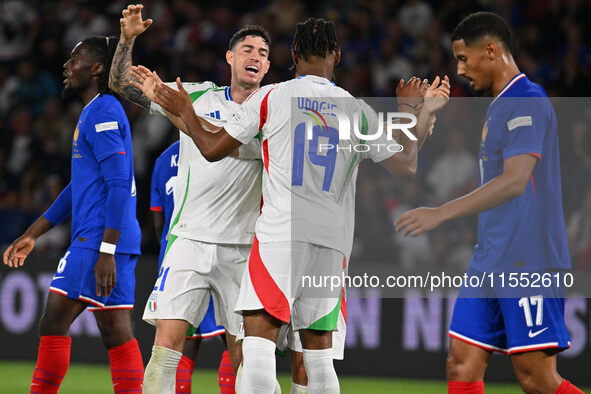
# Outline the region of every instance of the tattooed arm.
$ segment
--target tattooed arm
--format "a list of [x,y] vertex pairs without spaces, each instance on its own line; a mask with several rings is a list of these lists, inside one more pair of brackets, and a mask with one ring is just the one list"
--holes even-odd
[[131,55],[134,43],[137,36],[145,31],[152,23],[151,18],[143,22],[141,14],[142,5],[130,5],[122,11],[123,18],[120,19],[121,31],[120,39],[113,58],[109,76],[109,86],[114,92],[131,101],[149,110],[151,102],[149,98],[144,95],[140,89],[130,84],[131,79],[130,72],[132,63],[131,59]]

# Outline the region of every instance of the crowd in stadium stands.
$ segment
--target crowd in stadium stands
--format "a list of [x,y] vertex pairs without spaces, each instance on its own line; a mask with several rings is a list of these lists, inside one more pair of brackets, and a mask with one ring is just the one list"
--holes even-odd
[[[471,96],[468,86],[455,76],[456,63],[451,54],[450,31],[465,14],[478,10],[493,10],[507,19],[513,29],[517,64],[531,79],[545,86],[550,96],[575,97],[591,95],[591,49],[582,37],[590,37],[591,2],[580,0],[479,1],[373,0],[291,0],[238,2],[222,1],[144,1],[146,15],[156,22],[138,39],[134,51],[134,62],[156,70],[164,81],[180,76],[183,81],[211,80],[224,84],[230,81],[229,69],[223,60],[230,36],[241,26],[248,23],[261,24],[271,32],[271,69],[262,83],[278,82],[291,78],[290,45],[296,23],[310,16],[321,16],[336,22],[343,56],[335,75],[336,83],[357,96],[393,96],[397,80],[415,75],[425,77],[448,74],[452,79],[452,97]],[[115,1],[100,3],[69,0],[53,1],[25,1],[7,0],[0,2],[0,210],[0,245],[11,241],[48,207],[68,181],[72,135],[82,104],[60,98],[63,65],[71,48],[82,38],[93,35],[119,35],[119,13],[129,2]],[[466,267],[475,241],[476,217],[455,221],[418,238],[405,238],[395,232],[391,221],[409,208],[443,202],[477,187],[479,128],[464,129],[460,123],[441,125],[439,119],[435,133],[426,143],[419,157],[419,172],[413,181],[401,181],[392,179],[378,166],[365,163],[359,169],[354,260],[391,261],[395,255],[402,269],[435,263],[443,267]],[[591,268],[591,112],[579,114],[578,121],[560,125],[564,204],[573,264],[579,269]],[[133,131],[139,218],[143,231],[143,252],[156,253],[159,247],[149,216],[149,182],[154,159],[179,135],[164,118],[147,114],[142,108],[123,102]],[[62,251],[68,243],[68,226],[63,224],[40,241],[40,249]]]

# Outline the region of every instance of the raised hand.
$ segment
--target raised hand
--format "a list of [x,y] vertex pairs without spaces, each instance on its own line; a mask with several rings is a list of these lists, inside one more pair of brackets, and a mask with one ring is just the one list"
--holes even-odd
[[3,260],[4,264],[12,268],[18,268],[23,266],[25,260],[33,249],[36,241],[34,237],[30,236],[26,233],[20,237],[13,242],[6,250],[3,256]]
[[133,39],[142,33],[153,23],[153,19],[142,20],[141,10],[143,9],[143,4],[138,4],[134,5],[132,4],[122,11],[123,16],[120,20],[121,34],[121,38],[125,40],[131,40]]
[[141,65],[137,66],[132,66],[130,72],[130,76],[133,78],[129,81],[131,85],[141,90],[146,97],[152,101],[156,101],[155,100],[154,88],[158,85],[162,85],[162,81],[154,70],[154,73],[147,68]]
[[439,76],[435,77],[434,81],[432,83],[427,89],[425,93],[425,99],[423,107],[428,113],[434,113],[442,108],[446,105],[449,100],[450,92],[450,85],[448,76],[446,75],[442,81]]
[[414,110],[422,101],[429,86],[427,78],[422,81],[418,77],[413,77],[405,83],[404,79],[401,79],[396,89],[396,94],[399,107],[400,106],[404,106],[412,108]]

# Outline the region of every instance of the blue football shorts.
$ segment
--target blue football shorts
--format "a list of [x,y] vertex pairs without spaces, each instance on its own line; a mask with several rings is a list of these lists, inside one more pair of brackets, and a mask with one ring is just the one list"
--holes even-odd
[[[556,288],[536,289],[519,289],[519,297],[497,297],[509,293],[488,287],[483,290],[462,288],[456,301],[449,332],[449,336],[486,350],[499,352],[511,355],[516,353],[547,349],[554,349],[561,351],[570,347],[570,338],[564,320],[564,310],[565,300],[563,296],[563,292]],[[479,273],[469,270],[468,274],[478,275]],[[480,291],[481,296],[477,296]]]
[[115,254],[116,268],[116,284],[109,297],[100,297],[96,295],[96,284],[94,270],[95,264],[99,256],[99,251],[90,249],[75,247],[70,247],[60,260],[48,291],[63,295],[69,298],[83,301],[89,304],[88,309],[92,311],[114,309],[133,309],[135,288],[135,268],[138,256],[125,254]]

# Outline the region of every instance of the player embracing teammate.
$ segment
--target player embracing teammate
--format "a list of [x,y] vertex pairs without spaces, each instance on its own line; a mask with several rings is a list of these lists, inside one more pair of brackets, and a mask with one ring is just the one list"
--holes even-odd
[[[347,232],[353,215],[355,182],[358,162],[369,157],[394,173],[403,168],[412,174],[416,169],[416,155],[419,144],[423,142],[433,121],[433,113],[446,104],[449,91],[447,80],[439,86],[438,80],[428,88],[415,79],[407,85],[399,84],[399,90],[407,89],[407,96],[426,95],[443,99],[419,106],[418,100],[400,99],[400,111],[417,112],[416,139],[396,135],[404,150],[396,155],[398,143],[377,132],[380,128],[378,114],[362,101],[356,99],[331,81],[334,67],[339,62],[340,54],[334,23],[312,18],[297,26],[292,51],[297,78],[286,82],[262,88],[248,98],[237,113],[216,133],[208,132],[192,107],[190,95],[177,79],[178,91],[162,84],[155,88],[155,101],[186,126],[185,130],[207,160],[216,162],[260,135],[264,168],[262,192],[264,203],[255,228],[256,236],[242,282],[236,310],[243,314],[246,336],[242,345],[244,368],[240,390],[244,393],[273,393],[275,385],[275,345],[281,325],[289,324],[300,334],[310,393],[339,393],[339,384],[333,365],[332,332],[336,327],[340,305],[340,289],[320,296],[312,289],[303,287],[300,279],[303,275],[317,273],[339,276],[343,271],[343,260],[349,252],[353,234]],[[352,149],[352,144],[363,145],[365,139],[352,134],[350,139],[340,138],[337,118],[323,113],[323,124],[312,127],[312,138],[306,139],[306,113],[292,109],[292,98],[311,97],[342,113],[351,115],[357,129],[375,137],[372,142],[392,149],[370,149],[361,154]],[[331,142],[331,147],[322,151],[320,137]]]
[[[175,184],[174,205],[168,241],[159,276],[145,308],[144,319],[157,327],[150,361],[146,368],[144,393],[174,393],[175,374],[181,358],[186,335],[190,326],[197,327],[202,321],[213,297],[216,322],[225,328],[228,348],[235,373],[241,361],[241,352],[236,340],[242,318],[233,311],[243,273],[254,236],[254,224],[260,209],[262,163],[258,159],[258,142],[254,140],[252,146],[239,149],[234,157],[229,157],[216,163],[208,163],[189,137],[181,132],[177,176]],[[260,84],[270,65],[268,60],[270,40],[267,32],[259,26],[246,26],[235,34],[230,41],[226,57],[232,77],[230,86],[220,87],[209,81],[185,84],[184,88],[190,92],[191,111],[207,118],[210,128],[220,127],[239,109],[240,105]],[[141,19],[142,5],[130,5],[124,12],[121,21],[121,39],[113,60],[110,82],[112,88],[126,98],[158,114],[166,113],[160,106],[152,102],[154,85],[161,83],[157,75],[142,67],[131,69],[131,51],[136,37],[148,28],[152,21]],[[173,118],[173,122],[181,131],[186,125]]]

